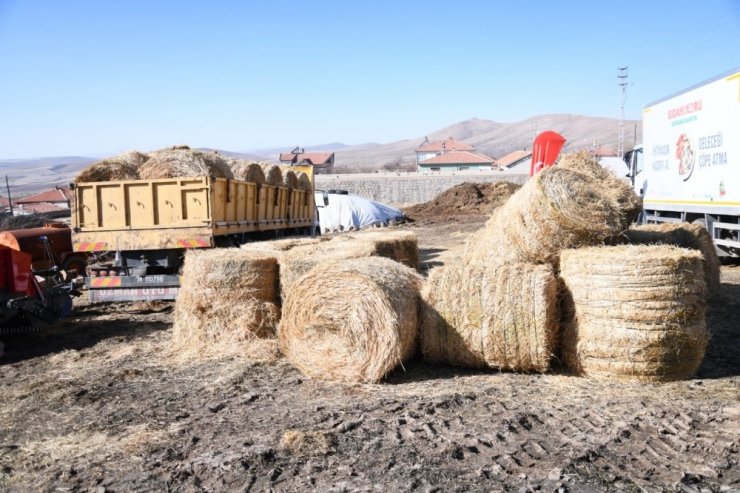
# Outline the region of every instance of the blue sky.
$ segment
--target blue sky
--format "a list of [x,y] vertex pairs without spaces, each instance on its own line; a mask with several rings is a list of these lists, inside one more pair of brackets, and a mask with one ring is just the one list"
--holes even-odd
[[638,119],[643,105],[740,65],[740,0],[583,2],[519,1],[287,1],[69,1],[0,0],[0,159],[60,155],[105,155],[131,149],[147,150],[177,143],[234,150],[328,143],[386,142],[419,136],[471,117],[510,123],[540,114],[563,113],[618,117],[621,98],[617,85],[617,66],[629,65],[626,117]]

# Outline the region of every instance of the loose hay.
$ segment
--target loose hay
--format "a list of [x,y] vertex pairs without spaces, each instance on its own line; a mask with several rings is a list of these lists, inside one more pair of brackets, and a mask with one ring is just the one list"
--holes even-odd
[[466,367],[488,367],[520,371],[546,371],[556,348],[559,334],[558,289],[557,280],[550,266],[529,264],[516,264],[501,266],[490,264],[466,262],[461,258],[433,270],[422,290],[423,305],[421,331],[421,350],[426,361]]
[[225,352],[231,351],[250,352],[252,346],[269,350],[264,340],[274,338],[280,315],[277,303],[278,264],[275,256],[237,249],[211,249],[207,250],[188,250],[182,272],[181,288],[175,305],[173,335],[174,346],[179,351],[197,354],[210,351]]
[[277,186],[284,186],[284,180],[283,176],[282,171],[279,166],[275,165],[267,165],[263,167],[263,171],[265,176],[265,181],[268,185]]
[[82,170],[80,172],[75,179],[75,183],[109,181],[117,181],[134,180],[139,179],[139,173],[138,168],[150,158],[147,155],[136,151],[131,151],[109,158],[104,159],[91,164]]
[[284,185],[291,189],[298,189],[298,179],[295,172],[291,170],[284,171]]
[[632,227],[625,232],[623,237],[626,242],[632,244],[663,244],[698,250],[703,254],[705,280],[707,285],[709,298],[719,294],[721,286],[720,271],[720,262],[712,238],[704,225],[684,223],[663,223],[661,224],[649,224]]
[[633,215],[632,202],[622,203],[605,190],[604,184],[593,175],[555,166],[544,170],[531,179],[502,206],[496,210],[483,229],[472,236],[466,248],[466,255],[473,261],[493,262],[501,265],[520,262],[557,264],[559,252],[566,248],[600,244],[626,230]]
[[326,432],[317,431],[287,430],[282,437],[279,445],[282,450],[296,456],[316,456],[328,454],[334,447],[334,443],[331,437]]
[[229,162],[235,179],[259,184],[263,184],[265,182],[265,178],[263,170],[259,163],[250,162],[243,160],[234,159]]
[[297,189],[309,191],[312,190],[312,185],[310,179],[306,173],[302,171],[298,171],[296,174],[298,182]]
[[210,176],[230,179],[235,178],[227,161],[216,152],[204,152],[189,149],[185,146],[177,146],[172,148],[164,149],[151,153],[150,158],[139,169],[139,174],[142,179],[152,179],[205,176]]
[[705,286],[701,254],[696,251],[669,246],[647,245],[624,245],[612,247],[597,247],[563,251],[561,259],[561,275],[564,285],[564,302],[567,318],[563,344],[563,354],[566,364],[576,373],[594,377],[651,381],[666,381],[683,379],[692,376],[701,364],[708,338],[705,320]]
[[285,302],[279,332],[280,347],[291,363],[308,376],[312,378],[350,383],[361,382],[377,382],[414,354],[418,329],[418,314],[420,277],[412,270],[394,261],[383,258],[364,258],[347,262],[339,262],[316,267],[295,282]]

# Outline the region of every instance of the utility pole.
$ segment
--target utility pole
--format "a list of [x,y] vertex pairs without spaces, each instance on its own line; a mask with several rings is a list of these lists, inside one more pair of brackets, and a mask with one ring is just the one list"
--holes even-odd
[[9,184],[8,177],[9,176],[5,175],[6,186],[8,194],[8,198],[11,216],[14,214],[13,209],[13,205]]
[[620,87],[622,96],[621,103],[621,113],[619,123],[618,148],[617,151],[618,156],[621,157],[624,155],[624,125],[625,115],[626,93],[628,85],[628,66],[618,67],[618,86]]

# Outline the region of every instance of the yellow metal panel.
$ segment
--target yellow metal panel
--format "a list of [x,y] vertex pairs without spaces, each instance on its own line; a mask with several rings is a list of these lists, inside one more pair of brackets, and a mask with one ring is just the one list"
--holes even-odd
[[176,181],[168,181],[166,182],[155,182],[152,184],[155,209],[154,218],[154,224],[161,227],[166,227],[172,225],[179,225],[182,221],[182,214],[181,191],[180,184]]
[[97,192],[95,186],[78,186],[75,191],[76,199],[76,217],[78,217],[78,222],[75,226],[82,228],[99,228]]
[[257,196],[257,185],[253,183],[245,183],[246,187],[246,220],[254,222],[258,221],[258,210],[256,202]]
[[258,189],[257,193],[258,199],[257,205],[258,213],[258,220],[261,224],[268,219],[267,216],[268,189],[265,185],[261,184]]
[[212,204],[211,221],[222,222],[226,220],[226,180],[212,180],[211,186],[212,194]]
[[126,211],[126,224],[133,228],[150,227],[154,225],[154,206],[152,198],[152,190],[150,182],[143,181],[136,183],[127,183],[123,185],[125,193],[124,204]]
[[126,226],[125,220],[126,214],[124,200],[123,187],[116,184],[107,184],[98,186],[98,197],[100,226],[106,228],[122,228]]

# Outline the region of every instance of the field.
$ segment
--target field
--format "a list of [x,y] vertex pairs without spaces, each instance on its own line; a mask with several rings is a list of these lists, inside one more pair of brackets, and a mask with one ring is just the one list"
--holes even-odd
[[[7,354],[0,362],[0,491],[461,491],[740,491],[740,265],[724,265],[722,298],[709,308],[708,321],[713,337],[697,379],[663,385],[606,383],[568,376],[557,368],[545,375],[474,371],[432,366],[416,360],[381,384],[348,386],[311,381],[266,349],[263,361],[233,358],[182,361],[170,353],[172,304],[166,303],[92,305],[81,303],[75,316],[51,330],[5,340]],[[461,253],[466,235],[482,225],[482,217],[473,216],[463,221],[419,222],[409,227],[418,233],[424,269],[432,268]]]

